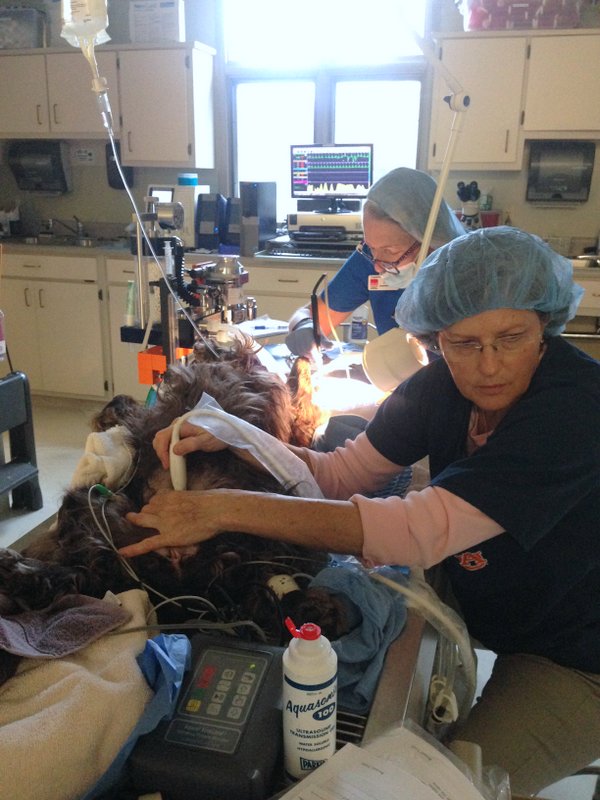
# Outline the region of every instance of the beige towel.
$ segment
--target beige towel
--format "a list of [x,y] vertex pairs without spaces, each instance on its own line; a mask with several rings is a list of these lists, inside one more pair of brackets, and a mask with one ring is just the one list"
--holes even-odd
[[[76,800],[92,787],[108,768],[131,733],[152,694],[135,660],[144,647],[147,637],[145,631],[121,635],[106,635],[73,655],[53,660],[23,659],[16,674],[0,688],[0,796],[4,800]],[[139,589],[117,595],[123,606],[133,617],[120,630],[144,624],[149,605],[147,594]]]
[[85,451],[77,465],[71,483],[71,488],[87,487],[96,483],[101,483],[110,489],[114,490],[124,483],[132,465],[132,453],[126,442],[127,429],[123,426],[115,426],[106,431],[90,433],[86,439]]

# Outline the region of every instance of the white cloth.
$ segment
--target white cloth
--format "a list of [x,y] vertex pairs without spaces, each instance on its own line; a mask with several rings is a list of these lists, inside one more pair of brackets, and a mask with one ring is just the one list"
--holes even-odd
[[[136,662],[136,656],[145,648],[147,633],[143,631],[129,634],[105,636],[72,655],[58,659],[22,659],[16,674],[0,687],[0,798],[22,800],[76,800],[92,787],[108,768],[126,741],[153,695]],[[132,620],[119,630],[144,625],[149,606],[147,594],[139,589],[117,595],[123,606],[132,613]]]
[[288,490],[299,496],[317,498],[322,498],[323,494],[304,461],[291,452],[284,443],[264,431],[245,421],[224,411],[213,397],[205,392],[194,409],[185,416],[188,422],[206,430],[230,446],[248,451],[269,472]]
[[90,433],[87,438],[84,453],[77,465],[71,481],[71,489],[91,486],[96,483],[100,483],[112,490],[117,489],[124,483],[133,461],[131,449],[125,444],[125,438],[127,431],[124,426],[115,426],[106,431]]
[[[183,417],[190,422],[205,429],[230,446],[249,451],[267,471],[271,473],[284,487],[299,496],[322,498],[322,493],[305,463],[288,449],[284,443],[249,423],[224,411],[214,398],[205,392],[194,409]],[[125,482],[133,462],[132,452],[125,442],[126,427],[116,426],[106,431],[88,434],[84,453],[77,466],[71,482],[71,488],[87,487],[95,483],[101,483],[111,490],[117,489]]]

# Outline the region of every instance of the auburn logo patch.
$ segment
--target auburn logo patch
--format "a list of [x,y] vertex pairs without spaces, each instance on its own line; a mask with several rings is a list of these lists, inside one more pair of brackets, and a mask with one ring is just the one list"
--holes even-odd
[[469,571],[476,571],[482,569],[487,566],[488,560],[482,555],[481,551],[472,552],[466,551],[465,552],[455,555],[455,557],[458,561],[461,567]]

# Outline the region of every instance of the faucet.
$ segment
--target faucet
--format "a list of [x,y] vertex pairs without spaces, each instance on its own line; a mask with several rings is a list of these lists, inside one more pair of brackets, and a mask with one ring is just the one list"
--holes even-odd
[[82,240],[86,238],[84,226],[80,219],[74,215],[73,218],[76,223],[76,228],[58,219],[49,218],[46,223],[46,228],[48,232],[52,232],[55,224],[57,223],[76,235],[78,240]]
[[80,219],[76,216],[74,216],[77,228],[77,235],[80,239],[85,237],[84,225],[83,224]]

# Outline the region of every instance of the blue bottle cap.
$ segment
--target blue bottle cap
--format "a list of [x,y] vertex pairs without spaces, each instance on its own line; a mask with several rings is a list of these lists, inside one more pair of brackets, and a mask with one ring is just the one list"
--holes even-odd
[[198,185],[199,181],[198,179],[198,175],[194,173],[180,173],[178,176],[178,185]]

